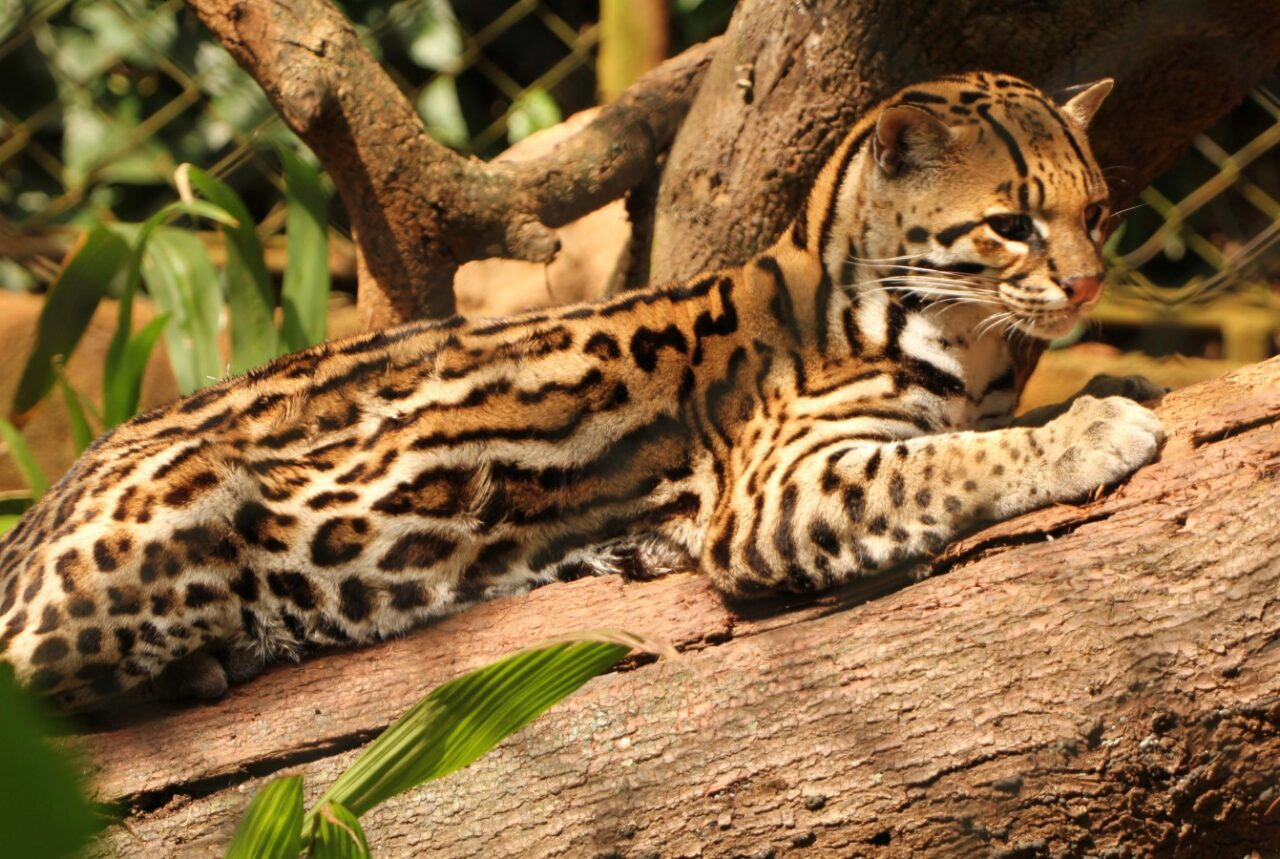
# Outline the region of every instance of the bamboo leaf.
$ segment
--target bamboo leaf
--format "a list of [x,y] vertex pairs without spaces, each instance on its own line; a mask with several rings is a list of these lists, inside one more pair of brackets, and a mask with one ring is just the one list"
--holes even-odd
[[8,454],[15,464],[33,498],[38,498],[48,489],[48,482],[26,441],[16,427],[7,419],[0,417],[0,442],[3,442]]
[[593,633],[521,651],[439,686],[372,742],[362,755],[334,782],[317,807],[336,801],[359,816],[383,801],[428,780],[442,777],[474,761],[593,677],[609,669],[635,646],[650,646],[643,640],[624,633]]
[[127,397],[121,399],[121,391],[127,391],[127,384],[119,379],[126,350],[132,336],[132,305],[142,274],[142,264],[148,243],[154,231],[168,219],[178,214],[185,214],[210,218],[221,224],[225,230],[237,229],[243,221],[219,207],[201,200],[188,199],[176,201],[165,206],[146,220],[136,231],[126,270],[126,281],[119,300],[117,325],[106,354],[103,388],[104,414],[109,428],[130,417],[136,408],[136,398],[133,407],[129,408]]
[[371,856],[366,837],[357,817],[341,804],[329,802],[319,808],[315,813],[309,859],[367,859]]
[[129,246],[109,229],[99,226],[86,231],[71,253],[45,299],[37,324],[36,342],[23,370],[12,404],[13,412],[19,415],[31,409],[52,389],[55,379],[52,362],[55,356],[70,358],[108,287],[124,266],[129,256]]
[[330,288],[328,261],[327,207],[318,170],[287,147],[281,145],[280,150],[286,182],[287,216],[287,266],[283,276],[282,297],[283,312],[281,334],[285,351],[297,351],[322,342],[326,336],[327,305]]
[[219,320],[222,308],[222,289],[217,272],[202,241],[188,230],[161,227],[152,234],[143,265],[143,273],[149,295],[158,308],[170,318],[165,330],[165,346],[181,393],[187,395],[221,377],[223,367],[217,341]]
[[83,400],[71,384],[60,361],[55,361],[55,369],[57,384],[62,394],[68,415],[69,426],[77,454],[83,452],[93,441],[95,434],[90,425]]
[[16,685],[7,666],[0,664],[0,798],[0,844],[5,857],[77,857],[93,835],[107,821],[97,818],[80,788],[72,765],[44,739],[56,732],[48,720]]
[[301,830],[303,820],[302,779],[298,777],[276,778],[257,794],[238,825],[225,855],[227,859],[297,859],[302,847]]
[[278,353],[278,336],[274,321],[274,293],[265,262],[261,243],[255,231],[247,208],[238,195],[226,184],[204,171],[189,164],[180,167],[176,177],[181,192],[185,195],[197,192],[230,215],[236,222],[236,226],[222,226],[227,242],[226,284],[231,317],[232,373],[242,373],[275,357]]
[[107,427],[113,427],[137,414],[142,381],[150,355],[168,320],[168,316],[163,314],[154,318],[125,343],[124,350],[110,374],[104,378],[104,419]]

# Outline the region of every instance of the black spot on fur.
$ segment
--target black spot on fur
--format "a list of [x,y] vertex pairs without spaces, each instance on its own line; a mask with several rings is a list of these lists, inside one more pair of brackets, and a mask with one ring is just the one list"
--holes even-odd
[[653,372],[656,368],[660,351],[665,348],[669,348],[681,354],[688,354],[688,344],[683,334],[673,323],[659,331],[643,326],[631,337],[630,352],[637,366],[647,373]]
[[415,582],[404,582],[394,584],[388,589],[392,608],[399,611],[406,611],[425,606],[430,603],[429,597],[421,585]]
[[199,608],[225,599],[225,594],[217,589],[201,583],[193,583],[187,586],[184,603],[188,608]]
[[141,597],[137,588],[131,587],[118,587],[112,586],[107,589],[108,603],[108,614],[113,616],[126,615],[137,615],[142,611]]
[[56,662],[67,656],[70,651],[67,641],[62,637],[52,636],[45,639],[36,647],[31,656],[31,664],[36,665],[41,665]]
[[43,611],[40,624],[34,631],[37,635],[53,631],[59,627],[61,620],[60,614],[56,606],[47,604]]
[[889,483],[889,492],[891,503],[896,507],[901,507],[905,500],[905,482],[902,474],[895,472],[891,477]]
[[100,652],[102,643],[102,630],[96,627],[88,627],[81,630],[77,637],[76,649],[80,654],[87,655],[93,655]]
[[378,568],[387,571],[401,571],[407,569],[423,569],[430,568],[451,555],[456,547],[456,542],[448,537],[430,532],[420,531],[402,536],[386,553],[378,562]]
[[311,542],[310,553],[312,561],[318,566],[330,567],[348,563],[359,557],[364,548],[365,538],[369,532],[369,523],[363,517],[329,519],[320,526]]
[[595,332],[581,350],[604,361],[611,361],[615,358],[622,356],[622,349],[618,348],[618,342],[610,335],[603,332]]
[[82,618],[92,615],[96,610],[96,605],[92,600],[86,597],[77,596],[68,601],[67,606],[67,612],[71,617]]
[[268,552],[284,552],[289,546],[272,532],[273,526],[287,527],[293,525],[296,521],[295,517],[285,514],[276,514],[264,505],[255,501],[245,502],[237,511],[233,521],[234,529],[248,544],[260,546]]
[[278,597],[287,599],[302,609],[314,609],[317,603],[316,594],[308,578],[302,573],[290,571],[275,571],[267,573],[267,582],[271,592]]
[[817,520],[811,524],[809,534],[811,541],[826,554],[834,557],[839,555],[840,547],[836,534],[829,525],[821,520]]
[[881,451],[877,449],[868,459],[865,465],[864,474],[867,480],[874,479],[878,471],[881,461]]
[[371,610],[370,595],[369,589],[357,577],[351,577],[344,580],[339,587],[339,610],[342,616],[353,622],[361,621],[368,617]]
[[166,506],[178,508],[186,506],[195,498],[212,488],[217,486],[219,482],[217,475],[211,471],[202,471],[189,478],[180,485],[172,489],[163,496],[161,500]]
[[136,634],[132,629],[121,627],[117,627],[113,631],[117,644],[117,648],[121,657],[126,657],[132,653],[136,642]]

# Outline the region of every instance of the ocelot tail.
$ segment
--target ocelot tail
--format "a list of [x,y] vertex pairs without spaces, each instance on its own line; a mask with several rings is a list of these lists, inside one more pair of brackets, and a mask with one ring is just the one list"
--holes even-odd
[[794,223],[774,246],[738,267],[605,300],[507,318],[418,322],[290,355],[126,423],[100,439],[0,543],[0,653],[23,683],[79,708],[154,677],[179,660],[189,671],[188,692],[214,696],[273,656],[295,657],[309,646],[368,642],[485,598],[585,575],[693,565],[727,593],[822,589],[940,549],[973,523],[1083,498],[1155,458],[1163,434],[1156,416],[1130,399],[1082,395],[1037,426],[1010,420],[1021,385],[1047,339],[1066,333],[1099,298],[1108,191],[1086,141],[1086,126],[1111,87],[1110,80],[1080,87],[1059,106],[1025,81],[977,72],[914,85],[879,106],[852,130],[822,170]]

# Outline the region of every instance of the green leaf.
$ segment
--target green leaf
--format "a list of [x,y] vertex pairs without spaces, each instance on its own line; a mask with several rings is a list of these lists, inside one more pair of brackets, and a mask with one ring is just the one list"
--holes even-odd
[[132,416],[136,410],[137,396],[130,401],[128,394],[132,380],[122,376],[123,370],[122,364],[132,336],[132,305],[142,274],[142,263],[148,243],[153,233],[166,220],[178,214],[185,214],[205,217],[218,222],[229,230],[239,223],[234,217],[218,207],[200,200],[180,200],[167,205],[150,217],[136,230],[126,272],[126,281],[119,300],[117,325],[107,351],[103,382],[104,416],[107,428],[113,427]]
[[320,182],[320,171],[286,147],[280,147],[286,183],[287,215],[287,266],[283,276],[282,299],[283,316],[281,333],[285,351],[297,351],[322,342],[326,336],[327,308],[330,285],[328,262],[327,206]]
[[47,744],[45,737],[54,733],[47,718],[15,683],[7,666],[0,664],[0,798],[0,844],[6,857],[67,857],[78,855],[105,821],[98,819],[81,790],[73,768],[65,758]]
[[84,233],[47,295],[37,323],[36,342],[24,368],[12,405],[13,412],[20,414],[31,409],[52,389],[54,382],[53,358],[57,356],[69,359],[89,323],[100,300],[108,291],[108,287],[124,266],[129,255],[129,246],[108,228],[98,226]]
[[508,140],[513,144],[539,130],[558,124],[561,120],[561,112],[553,97],[544,88],[532,87],[523,92],[512,107],[508,117]]
[[442,777],[472,762],[593,677],[609,669],[635,646],[645,646],[641,639],[622,633],[595,633],[518,652],[439,686],[370,744],[363,754],[336,780],[317,805],[322,809],[329,802],[340,803],[358,816],[391,797],[431,779]]
[[274,293],[265,262],[261,243],[255,231],[247,208],[240,198],[229,186],[200,169],[185,163],[178,170],[178,183],[185,196],[193,189],[234,218],[238,225],[223,227],[227,243],[226,283],[231,320],[231,369],[233,373],[242,373],[275,357],[278,353],[278,337],[274,320]]
[[186,395],[221,377],[223,366],[218,344],[219,315],[222,309],[222,287],[204,242],[188,230],[160,227],[151,237],[142,267],[148,293],[157,307],[170,318],[165,330],[165,345],[181,394]]
[[57,363],[55,367],[58,386],[62,394],[68,415],[69,426],[77,454],[83,452],[93,441],[95,434],[89,423],[84,403],[81,397],[71,384],[61,364]]
[[308,854],[309,859],[367,859],[371,856],[366,837],[357,817],[341,804],[329,802],[319,808],[313,818],[311,847]]
[[390,18],[401,39],[405,43],[409,58],[418,66],[439,71],[456,70],[462,59],[465,47],[458,22],[447,0],[421,0],[415,3],[397,5],[391,9]]
[[258,792],[238,825],[225,855],[227,859],[296,859],[302,848],[303,807],[302,802],[302,779],[298,777],[276,778]]
[[14,462],[33,498],[37,498],[47,490],[48,482],[26,441],[16,427],[6,419],[0,416],[0,442],[3,442],[10,457]]
[[469,132],[458,95],[455,76],[441,73],[421,89],[416,101],[416,108],[430,135],[441,144],[456,148],[464,147],[469,139]]
[[132,417],[137,413],[142,381],[151,354],[168,320],[168,316],[163,314],[154,318],[127,341],[124,351],[112,372],[104,378],[104,419],[108,427],[114,426]]

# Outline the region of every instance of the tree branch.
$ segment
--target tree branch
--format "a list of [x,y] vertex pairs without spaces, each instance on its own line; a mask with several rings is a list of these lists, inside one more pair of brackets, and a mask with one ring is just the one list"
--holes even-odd
[[463,772],[398,798],[365,820],[375,853],[412,856],[429,839],[432,855],[759,855],[810,846],[821,856],[885,855],[1120,855],[1244,855],[1280,841],[1275,775],[1280,754],[1280,455],[1280,358],[1169,395],[1158,409],[1170,434],[1159,460],[1095,503],[1050,508],[994,526],[958,543],[933,565],[937,576],[906,588],[901,572],[819,597],[727,605],[696,575],[629,584],[612,577],[548,586],[528,595],[489,603],[382,646],[329,654],[273,670],[213,705],[160,711],[80,739],[99,800],[133,807],[129,828],[110,832],[99,850],[123,855],[216,854],[256,788],[283,768],[304,773],[311,802],[371,737],[435,684],[531,641],[576,629],[613,625],[666,637],[686,655],[601,678]]
[[542,159],[519,164],[488,164],[461,156],[436,143],[426,132],[413,107],[365,47],[348,20],[327,0],[188,0],[197,15],[263,89],[285,122],[310,146],[332,178],[346,206],[360,253],[360,302],[367,327],[378,327],[412,318],[453,313],[452,277],[461,263],[496,256],[546,263],[559,251],[552,230],[615,199],[653,172],[657,153],[669,143],[714,52],[714,43],[700,44],[649,73],[579,133]]

